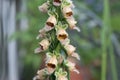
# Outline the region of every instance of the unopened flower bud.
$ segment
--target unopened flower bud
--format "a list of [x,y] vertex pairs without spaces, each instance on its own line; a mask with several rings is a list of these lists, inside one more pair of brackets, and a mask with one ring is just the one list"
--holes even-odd
[[68,55],[72,55],[72,52],[73,54],[76,49],[74,46],[71,45],[65,45],[65,49],[66,49]]
[[61,4],[61,0],[53,0],[53,5],[58,6],[62,5]]
[[49,7],[47,2],[45,3],[44,3],[40,6],[38,7],[41,12],[47,12],[48,11],[48,7]]
[[68,38],[68,33],[64,30],[66,29],[59,29],[56,34],[57,35],[57,39],[60,41],[63,41]]
[[72,10],[69,6],[65,6],[64,8],[63,6],[63,14],[65,18],[70,18],[73,14]]

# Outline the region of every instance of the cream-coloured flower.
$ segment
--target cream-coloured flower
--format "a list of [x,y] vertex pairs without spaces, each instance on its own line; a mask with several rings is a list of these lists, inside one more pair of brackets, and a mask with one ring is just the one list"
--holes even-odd
[[50,57],[48,61],[47,59],[46,66],[49,68],[55,69],[58,63],[56,56],[52,56],[51,59]]
[[71,42],[70,41],[68,38],[62,41],[60,41],[63,46],[67,45]]
[[53,5],[58,6],[62,5],[61,4],[61,0],[53,0]]
[[65,18],[69,18],[73,15],[73,11],[72,10],[69,6],[65,6],[64,8],[63,6],[63,11],[62,11]]
[[66,29],[62,29],[62,28],[58,30],[57,31],[56,36],[57,34],[57,38],[59,41],[63,41],[68,38],[68,33],[64,30]]
[[78,31],[79,33],[80,31],[81,30],[77,27],[76,26],[77,21],[74,21],[76,20],[72,17],[70,18],[68,18],[66,19],[69,25],[70,29],[74,29]]
[[76,58],[76,59],[80,60],[80,56],[78,55],[79,54],[74,52],[71,56]]
[[47,50],[50,44],[48,40],[49,39],[44,39],[39,43],[42,49],[43,50]]
[[45,27],[44,27],[46,31],[48,31],[52,29],[53,29],[57,22],[56,17],[55,16],[51,16],[47,19],[46,23]]
[[39,34],[36,38],[36,39],[43,38],[46,36],[46,31],[43,27],[43,29],[39,30]]
[[76,68],[75,65],[76,64],[68,60],[67,61],[66,59],[65,64],[69,69],[71,71],[73,71],[79,74],[79,72]]
[[77,21],[75,21],[75,20],[72,16],[71,18],[67,18],[67,22],[69,23],[69,26],[72,30],[76,25]]
[[35,80],[44,80],[46,78],[47,72],[45,67],[44,69],[40,70],[38,70],[37,75],[32,79]]
[[40,47],[36,48],[34,52],[37,53],[43,52],[43,51],[47,50],[50,44],[48,40],[49,39],[44,39],[39,43],[40,45]]
[[47,58],[46,63],[48,74],[52,74],[55,70],[58,63],[56,56],[51,56],[48,54],[47,53],[47,57],[46,60]]
[[64,47],[66,50],[68,55],[72,55],[76,49],[74,46],[70,45],[65,45]]
[[48,7],[49,4],[46,2],[44,3],[40,6],[37,8],[42,12],[47,12],[48,10],[49,5]]

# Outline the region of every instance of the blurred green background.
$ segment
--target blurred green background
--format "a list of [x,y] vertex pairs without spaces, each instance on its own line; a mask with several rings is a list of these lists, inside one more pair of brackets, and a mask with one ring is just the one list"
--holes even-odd
[[[77,25],[81,30],[81,32],[79,33],[73,30],[68,29],[70,40],[71,38],[71,43],[77,47],[77,51],[79,54],[81,59],[79,63],[80,63],[80,69],[82,73],[83,80],[119,80],[120,78],[120,1],[118,0],[74,0],[75,7],[74,11],[74,15],[77,21],[78,21]],[[40,67],[42,59],[42,55],[37,54],[39,55],[34,54],[34,50],[37,46],[38,48],[38,42],[41,40],[36,40],[36,36],[38,35],[38,31],[43,27],[44,27],[45,22],[48,17],[48,15],[44,13],[42,13],[38,10],[38,6],[39,6],[47,0],[19,0],[15,2],[16,6],[16,19],[15,17],[16,23],[16,31],[8,39],[9,41],[16,40],[17,42],[17,47],[18,55],[17,53],[18,64],[19,80],[32,80],[33,76],[37,73],[36,72]],[[23,25],[22,26],[26,26],[26,28],[22,27],[21,29],[21,23]],[[23,9],[20,7],[23,6]],[[23,21],[23,23],[20,22]]]

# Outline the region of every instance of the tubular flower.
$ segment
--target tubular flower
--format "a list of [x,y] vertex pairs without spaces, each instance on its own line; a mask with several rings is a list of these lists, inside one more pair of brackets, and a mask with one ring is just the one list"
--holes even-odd
[[48,11],[49,5],[47,2],[45,3],[44,3],[40,6],[38,7],[40,11],[46,13]]
[[46,31],[43,27],[43,29],[39,30],[39,34],[36,38],[36,39],[43,38],[46,36]]
[[43,39],[45,40],[42,40],[39,44],[43,50],[47,50],[50,44],[48,40],[47,39]]
[[56,56],[52,56],[51,59],[50,57],[48,61],[47,59],[46,65],[47,67],[54,70],[57,66],[58,62]]
[[68,33],[64,30],[66,29],[59,29],[56,34],[57,35],[57,39],[60,41],[63,41],[68,38]]
[[74,46],[70,45],[65,45],[65,49],[66,49],[68,55],[72,55],[76,49]]
[[70,29],[74,29],[78,31],[79,33],[80,31],[81,30],[77,27],[76,26],[77,21],[74,21],[76,20],[72,17],[70,18],[68,18],[67,21],[69,25]]
[[70,18],[73,14],[73,13],[72,9],[68,6],[64,7],[63,6],[63,11],[62,11],[65,18]]
[[57,22],[56,18],[54,17],[56,16],[50,16],[47,20],[45,28],[46,31],[48,31],[52,29],[53,29]]
[[53,0],[53,5],[58,6],[62,5],[61,4],[61,1],[63,0]]
[[46,54],[46,67],[48,68],[46,68],[48,72],[48,74],[52,74],[55,70],[58,63],[57,58],[56,56],[49,52],[47,53]]
[[47,50],[50,44],[48,40],[46,39],[44,39],[39,43],[40,47],[35,49],[35,53],[37,53]]

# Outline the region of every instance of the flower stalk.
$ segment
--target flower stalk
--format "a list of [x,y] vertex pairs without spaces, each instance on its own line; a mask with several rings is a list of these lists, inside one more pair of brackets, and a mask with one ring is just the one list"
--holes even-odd
[[38,34],[37,39],[42,39],[39,44],[39,46],[36,50],[35,48],[35,53],[42,53],[46,54],[46,57],[45,68],[41,70],[38,70],[37,75],[32,79],[35,80],[70,80],[70,71],[74,71],[78,73],[79,73],[75,66],[76,64],[73,62],[71,62],[67,59],[71,57],[78,59],[76,60],[80,60],[79,54],[75,52],[77,48],[70,44],[70,42],[69,35],[66,30],[68,28],[73,29],[77,29],[79,32],[79,28],[77,27],[76,26],[77,20],[76,22],[73,16],[73,12],[72,10],[74,5],[73,4],[71,0],[46,0],[48,1],[42,4],[42,5],[38,7],[40,11],[44,13],[48,13],[49,16],[47,20],[46,21],[45,26],[41,29],[39,31],[39,36]]

